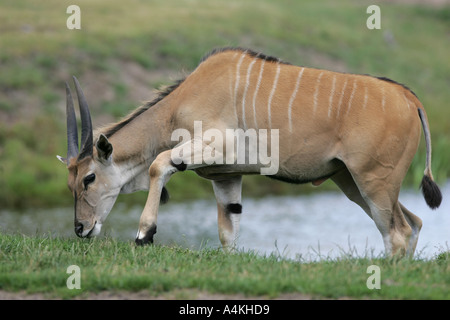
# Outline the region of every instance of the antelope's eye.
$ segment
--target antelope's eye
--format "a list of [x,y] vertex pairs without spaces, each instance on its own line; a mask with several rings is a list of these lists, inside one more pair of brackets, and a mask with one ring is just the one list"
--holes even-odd
[[95,174],[93,173],[91,174],[90,174],[84,178],[83,182],[84,184],[85,190],[87,190],[88,185],[92,183],[93,181],[94,183],[95,178]]

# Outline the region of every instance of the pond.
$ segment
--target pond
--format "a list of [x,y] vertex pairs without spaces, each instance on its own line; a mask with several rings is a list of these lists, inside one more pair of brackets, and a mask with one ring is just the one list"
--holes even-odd
[[[358,206],[347,199],[342,193],[328,192],[308,195],[278,197],[268,196],[262,199],[243,199],[243,209],[238,246],[244,250],[253,250],[261,254],[275,254],[281,257],[309,261],[324,258],[335,258],[344,254],[358,257],[367,256],[380,256],[384,249],[381,236],[374,223]],[[215,199],[178,203],[174,202],[161,206],[158,218],[158,231],[155,237],[155,244],[174,245],[195,249],[206,247],[220,247],[217,230],[217,213]],[[419,190],[403,190],[399,200],[410,210],[423,220],[423,225],[416,251],[416,257],[425,258],[432,258],[441,252],[450,250],[450,181],[441,188],[444,198],[440,208],[434,211],[428,208]],[[49,234],[56,236],[72,237],[78,241],[84,241],[75,237],[73,229],[73,206],[47,210],[30,210],[19,212],[4,210],[0,211],[0,232],[19,233],[27,235]],[[136,233],[143,204],[130,209],[119,203],[113,209],[103,226],[100,238],[105,235],[127,241],[134,240]]]

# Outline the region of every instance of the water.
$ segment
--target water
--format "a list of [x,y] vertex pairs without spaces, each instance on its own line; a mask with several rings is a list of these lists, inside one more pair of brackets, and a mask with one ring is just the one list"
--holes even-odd
[[[308,260],[339,257],[344,253],[356,256],[380,256],[384,249],[381,236],[374,223],[358,206],[350,201],[342,193],[332,192],[305,196],[267,197],[263,199],[243,199],[243,210],[238,247],[247,250],[254,250],[261,254],[269,254],[274,253],[285,258]],[[205,247],[220,247],[217,230],[217,212],[215,200],[211,199],[184,203],[169,203],[161,207],[158,219],[158,231],[155,237],[155,244],[177,245],[194,249]],[[434,212],[428,208],[421,194],[416,190],[403,191],[400,196],[400,201],[423,220],[423,226],[415,255],[424,258],[433,258],[440,252],[450,250],[450,181],[441,189],[444,198],[440,208]],[[45,210],[29,210],[24,212],[0,211],[0,231],[5,232],[14,232],[28,235],[51,234],[57,236],[71,237],[77,240],[73,230],[73,207]],[[130,209],[117,203],[103,226],[102,234],[125,240],[133,240],[136,233],[143,204]]]

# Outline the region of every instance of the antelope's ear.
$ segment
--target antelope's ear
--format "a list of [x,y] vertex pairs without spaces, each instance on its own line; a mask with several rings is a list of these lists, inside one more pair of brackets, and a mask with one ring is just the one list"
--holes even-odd
[[105,135],[101,134],[100,135],[96,143],[96,147],[98,154],[98,156],[101,161],[105,161],[109,163],[111,160],[111,156],[113,151],[113,147],[111,143],[108,140]]
[[62,162],[63,164],[67,165],[67,159],[66,159],[61,156],[58,155],[56,156],[58,160]]

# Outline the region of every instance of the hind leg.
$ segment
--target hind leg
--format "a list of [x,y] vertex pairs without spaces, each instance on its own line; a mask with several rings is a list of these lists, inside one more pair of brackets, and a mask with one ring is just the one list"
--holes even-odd
[[[376,186],[376,184],[371,183],[371,187],[366,183],[366,190],[363,189],[363,194],[360,190],[352,175],[348,169],[344,169],[331,178],[346,195],[352,201],[359,205],[375,222],[377,227],[382,235],[387,254],[401,254],[413,252],[417,241],[418,231],[416,238],[414,231],[419,224],[418,218],[408,211],[398,202],[393,205],[388,192],[386,192],[385,187]],[[411,228],[413,231],[410,237]]]
[[406,208],[399,202],[402,213],[403,213],[406,220],[410,226],[412,230],[412,233],[409,242],[407,250],[407,254],[411,257],[413,257],[417,244],[420,231],[422,227],[422,220],[411,212]]
[[398,200],[401,185],[417,148],[418,139],[412,138],[406,140],[402,139],[396,140],[388,135],[374,144],[378,147],[373,147],[369,144],[359,146],[359,149],[349,152],[341,159],[347,167],[364,200],[369,207],[372,218],[381,234],[383,239],[387,255],[400,255],[411,254],[417,241],[417,232],[420,221],[400,204]]
[[401,182],[395,180],[395,175],[389,175],[382,178],[378,178],[376,173],[370,172],[358,171],[363,173],[357,174],[353,173],[354,180],[360,191],[361,195],[370,209],[371,216],[375,223],[383,238],[385,249],[387,255],[398,255],[403,256],[411,250],[408,250],[412,233],[412,229],[410,225],[407,221],[398,200],[398,196]]
[[371,219],[372,217],[369,207],[362,196],[350,173],[347,168],[343,169],[331,177],[331,179],[344,193],[349,199],[359,205],[366,213]]

